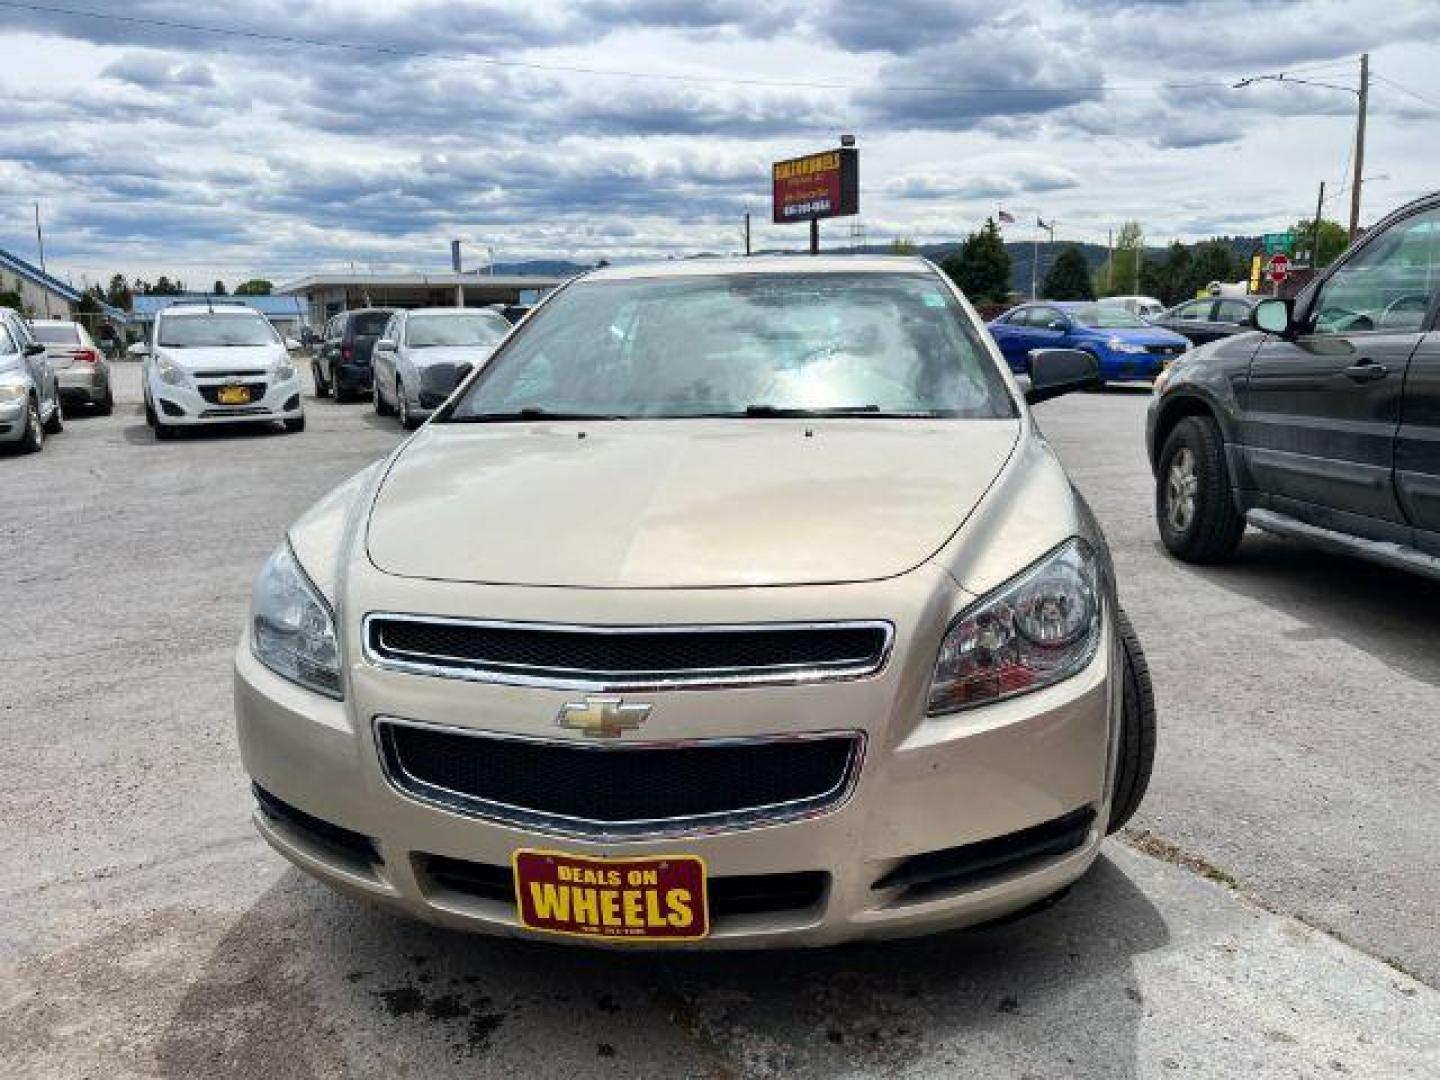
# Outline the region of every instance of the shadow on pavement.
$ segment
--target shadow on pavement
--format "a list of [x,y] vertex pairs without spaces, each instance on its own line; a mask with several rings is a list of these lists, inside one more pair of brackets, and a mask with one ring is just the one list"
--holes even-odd
[[465,935],[399,919],[332,894],[291,870],[231,928],[186,990],[156,1050],[162,1076],[272,1078],[335,1075],[452,1075],[583,1076],[602,1070],[612,1075],[828,1077],[843,1072],[915,1071],[983,1076],[1134,1077],[1138,1026],[1145,1007],[1133,973],[1132,957],[1166,944],[1169,935],[1161,914],[1115,865],[1104,857],[1064,901],[1041,913],[1006,925],[921,939],[819,950],[709,954],[631,953]]
[[1440,685],[1440,582],[1352,557],[1333,554],[1250,529],[1232,560],[1216,567],[1198,567],[1171,559],[1156,540],[1160,554],[1184,571],[1237,594],[1277,609],[1307,625],[1284,632],[1286,637],[1299,642],[1339,639],[1409,676],[1432,685]]

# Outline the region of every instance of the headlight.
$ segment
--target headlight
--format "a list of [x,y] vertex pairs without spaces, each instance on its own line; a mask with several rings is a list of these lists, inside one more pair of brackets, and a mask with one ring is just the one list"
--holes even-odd
[[1023,573],[962,613],[950,626],[941,645],[929,695],[928,715],[939,715],[1019,695],[1057,683],[1081,671],[1094,656],[1101,637],[1100,567],[1092,548],[1082,540],[1072,538]]
[[1135,344],[1123,340],[1117,336],[1109,338],[1106,345],[1111,351],[1129,354],[1141,354],[1146,352],[1146,346]]
[[157,354],[155,364],[157,373],[161,381],[169,385],[178,386],[184,386],[190,381],[187,372],[171,358],[164,354]]
[[285,542],[270,556],[255,582],[252,598],[252,651],[256,658],[276,673],[307,688],[337,699],[342,699],[338,649],[333,618],[328,606],[308,579]]
[[24,383],[6,383],[0,385],[0,403],[10,402],[23,400],[28,395],[28,389]]
[[1173,364],[1164,368],[1155,378],[1153,384],[1153,393],[1158,396],[1163,393],[1172,375],[1174,369]]

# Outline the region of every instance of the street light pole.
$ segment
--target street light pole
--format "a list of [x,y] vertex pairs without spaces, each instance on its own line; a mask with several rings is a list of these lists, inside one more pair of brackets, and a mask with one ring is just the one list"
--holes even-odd
[[1353,241],[1359,230],[1367,115],[1369,80],[1369,61],[1368,52],[1361,55],[1356,136],[1349,230],[1349,238]]

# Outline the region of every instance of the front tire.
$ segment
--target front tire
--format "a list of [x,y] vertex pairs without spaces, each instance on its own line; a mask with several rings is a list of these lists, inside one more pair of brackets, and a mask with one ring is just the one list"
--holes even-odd
[[101,416],[108,416],[112,414],[114,409],[114,399],[112,389],[107,386],[104,397],[96,407],[97,414]]
[[1235,505],[1231,481],[1225,459],[1223,441],[1215,421],[1207,416],[1187,416],[1179,422],[1166,440],[1157,471],[1155,510],[1162,541],[1169,552],[1184,561],[1202,564],[1223,561],[1234,552],[1245,529],[1245,519]]
[[304,431],[306,424],[305,418],[303,415],[297,418],[286,419],[282,422],[286,433],[299,433]]
[[398,418],[401,425],[405,430],[414,430],[419,427],[419,422],[411,413],[403,383],[397,379],[396,384],[396,405]]
[[384,399],[380,389],[380,380],[377,378],[372,381],[372,402],[375,414],[378,416],[384,416],[389,415],[391,411],[391,407]]
[[1128,822],[1143,801],[1152,775],[1157,733],[1156,710],[1150,674],[1139,640],[1127,615],[1117,607],[1116,616],[1122,656],[1122,718],[1115,779],[1106,834],[1116,832]]

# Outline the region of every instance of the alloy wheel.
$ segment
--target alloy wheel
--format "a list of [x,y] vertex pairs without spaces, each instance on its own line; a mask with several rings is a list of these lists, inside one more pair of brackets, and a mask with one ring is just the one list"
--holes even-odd
[[1194,519],[1199,482],[1195,466],[1197,461],[1189,446],[1181,446],[1172,461],[1167,475],[1165,497],[1167,522],[1176,533],[1186,533]]

